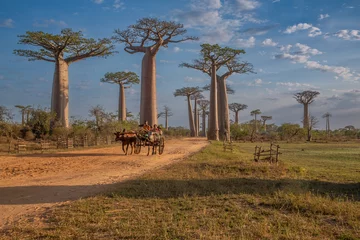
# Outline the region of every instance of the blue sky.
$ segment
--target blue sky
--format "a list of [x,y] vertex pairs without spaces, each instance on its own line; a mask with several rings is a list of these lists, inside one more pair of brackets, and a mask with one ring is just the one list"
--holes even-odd
[[[13,50],[26,47],[17,44],[17,36],[28,31],[40,31],[58,33],[64,28],[83,31],[86,37],[101,38],[112,36],[114,29],[123,29],[144,17],[157,17],[161,19],[178,21],[186,27],[189,35],[198,36],[200,41],[169,45],[168,49],[162,49],[157,56],[157,66],[158,108],[166,104],[173,110],[174,115],[170,120],[170,126],[188,126],[185,98],[173,97],[174,90],[186,86],[203,86],[210,82],[208,76],[197,71],[177,67],[181,62],[189,62],[197,58],[201,43],[217,43],[223,46],[243,49],[247,52],[241,58],[253,64],[257,74],[241,75],[233,75],[228,80],[237,93],[229,96],[229,103],[236,102],[247,104],[249,109],[241,112],[240,121],[246,121],[251,119],[249,112],[255,109],[260,109],[264,115],[271,115],[275,124],[287,122],[301,123],[302,107],[292,97],[293,93],[304,90],[318,90],[321,94],[310,108],[310,112],[320,120],[318,128],[324,128],[325,122],[320,116],[327,111],[332,112],[331,127],[338,128],[350,125],[360,128],[360,17],[359,13],[360,5],[359,0],[181,0],[177,1],[153,0],[68,0],[57,1],[36,0],[1,0],[0,8],[0,104],[13,109],[16,104],[49,106],[54,67],[52,63],[38,61],[29,62],[24,58],[13,55]],[[117,44],[118,54],[105,58],[95,58],[77,62],[71,65],[69,71],[70,93],[70,115],[88,117],[89,106],[102,105],[109,111],[117,111],[118,88],[111,84],[101,84],[100,79],[106,72],[133,71],[140,75],[142,53],[131,55],[123,51],[123,45]],[[139,85],[126,91],[128,108],[132,112],[139,112]],[[14,109],[18,120],[20,114]]]

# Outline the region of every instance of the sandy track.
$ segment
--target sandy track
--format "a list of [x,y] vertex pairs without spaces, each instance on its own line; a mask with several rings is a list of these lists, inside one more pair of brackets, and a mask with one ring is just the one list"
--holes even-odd
[[11,156],[0,156],[0,228],[4,227],[20,217],[36,212],[42,212],[46,208],[69,201],[92,195],[109,190],[114,186],[113,184],[119,182],[138,176],[146,172],[174,163],[195,152],[207,145],[207,140],[199,138],[195,139],[167,140],[164,155],[146,156],[147,151],[143,150],[139,155],[131,155],[125,156],[122,152],[119,144],[113,147],[97,149],[90,149],[59,153],[51,153]]

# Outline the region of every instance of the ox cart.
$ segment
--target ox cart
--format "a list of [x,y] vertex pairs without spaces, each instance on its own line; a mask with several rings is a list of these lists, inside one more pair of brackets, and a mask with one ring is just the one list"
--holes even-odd
[[148,147],[148,151],[147,155],[150,155],[150,150],[152,147],[152,155],[157,154],[158,151],[159,155],[161,155],[164,151],[165,144],[165,140],[163,136],[161,131],[157,132],[149,131],[138,131],[136,135],[136,139],[134,153],[138,155],[141,151],[141,147],[142,148]]

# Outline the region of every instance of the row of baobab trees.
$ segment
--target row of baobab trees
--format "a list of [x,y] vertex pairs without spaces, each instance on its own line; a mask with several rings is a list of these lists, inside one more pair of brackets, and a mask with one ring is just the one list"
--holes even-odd
[[[115,43],[125,44],[124,51],[130,54],[143,53],[141,73],[141,79],[135,74],[131,72],[123,72],[107,73],[101,81],[119,84],[119,120],[126,119],[125,89],[133,84],[141,83],[140,116],[140,124],[147,120],[151,125],[157,124],[158,118],[156,87],[156,56],[160,48],[181,42],[198,40],[197,37],[185,35],[187,31],[182,24],[171,21],[162,21],[156,18],[142,18],[125,30],[115,29],[112,37],[100,39],[85,38],[81,31],[74,32],[70,29],[63,29],[60,34],[45,33],[41,31],[33,32],[29,31],[24,35],[19,35],[19,43],[29,45],[34,48],[14,50],[14,54],[25,57],[30,61],[41,60],[54,63],[55,67],[52,87],[51,104],[51,111],[56,113],[56,117],[59,124],[64,127],[69,127],[69,81],[68,72],[70,64],[85,59],[93,57],[106,57],[118,53],[115,48]],[[245,54],[245,50],[202,43],[199,58],[189,63],[183,63],[179,66],[200,71],[211,78],[211,84],[206,88],[210,91],[209,110],[208,139],[213,140],[219,140],[219,136],[227,136],[228,141],[230,137],[230,125],[228,101],[229,90],[226,81],[232,74],[239,74],[254,73],[252,64],[240,60],[240,56]],[[310,91],[305,91],[294,98],[304,105],[304,128],[310,129],[308,107],[317,95]],[[175,91],[175,96],[193,96],[197,101],[195,93],[200,91],[184,88]],[[195,130],[196,124],[195,118],[189,112],[189,118],[190,128]],[[225,74],[218,74],[219,70]],[[254,113],[255,117],[259,114]]]
[[[185,36],[187,31],[182,24],[171,21],[162,21],[156,18],[142,18],[125,30],[115,29],[113,37],[96,40],[84,37],[81,31],[75,32],[70,29],[63,29],[60,34],[45,33],[41,31],[33,32],[29,31],[24,35],[20,35],[19,43],[32,46],[35,48],[14,50],[14,54],[27,57],[29,61],[40,60],[55,63],[55,68],[52,87],[51,104],[51,111],[56,113],[57,121],[64,127],[69,127],[69,81],[68,72],[70,64],[90,57],[106,57],[117,53],[114,43],[125,44],[124,51],[130,54],[143,53],[141,73],[140,123],[146,120],[152,125],[157,123],[158,116],[156,90],[156,55],[161,47],[168,47],[168,45],[186,41],[199,40],[193,36]],[[254,72],[251,64],[240,61],[240,55],[245,54],[244,50],[202,43],[199,58],[190,63],[184,63],[180,66],[198,70],[211,77],[210,92],[208,138],[212,140],[219,140],[219,130],[221,136],[224,131],[230,132],[230,125],[228,104],[226,79],[233,74]],[[124,90],[127,84],[135,83],[140,79],[130,74],[125,77],[125,72],[105,74],[104,81],[120,84],[120,95],[124,96]],[[118,118],[123,119],[126,114],[126,108],[122,107]],[[221,67],[227,69],[223,75],[216,74]],[[119,105],[125,104],[124,97],[120,98]]]

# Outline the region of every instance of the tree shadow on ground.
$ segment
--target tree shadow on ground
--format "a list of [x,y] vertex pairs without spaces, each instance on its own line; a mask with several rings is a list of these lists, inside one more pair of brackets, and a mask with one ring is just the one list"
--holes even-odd
[[181,198],[185,196],[207,196],[227,194],[247,194],[266,195],[275,193],[279,191],[296,194],[311,192],[332,197],[336,197],[347,198],[354,201],[360,201],[360,183],[337,183],[317,181],[286,179],[277,180],[246,178],[234,178],[230,179],[211,179],[199,180],[195,179],[189,180],[132,180],[121,183],[109,184],[105,186],[95,185],[59,186],[28,186],[6,187],[0,187],[0,204],[5,205],[52,203],[74,200],[84,197],[101,193],[106,190],[108,196],[112,197],[116,196],[130,198],[138,198],[142,199],[151,198],[158,198],[162,199],[173,198]]

